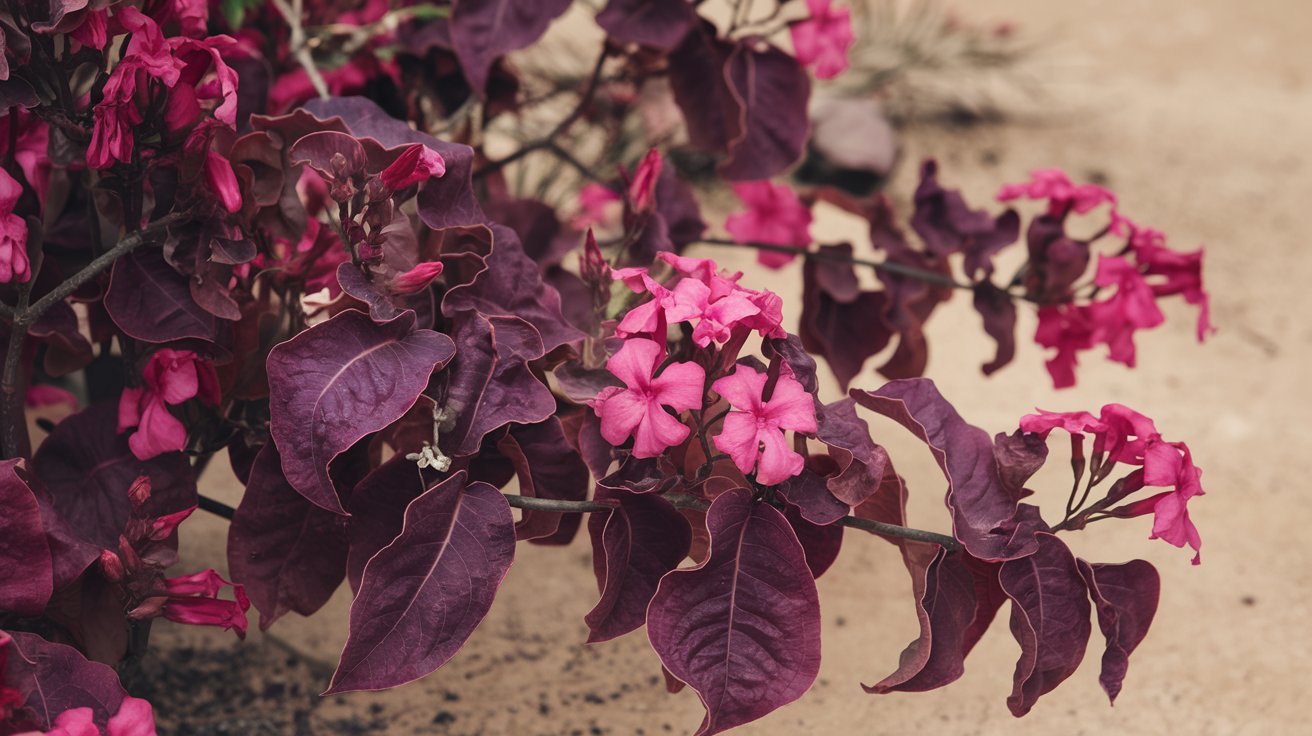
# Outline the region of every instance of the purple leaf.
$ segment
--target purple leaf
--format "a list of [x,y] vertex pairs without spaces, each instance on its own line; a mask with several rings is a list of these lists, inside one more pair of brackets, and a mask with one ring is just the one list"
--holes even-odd
[[464,486],[464,472],[458,472],[448,480],[428,490],[408,505],[402,531],[394,541],[374,555],[365,568],[359,592],[351,608],[349,636],[327,694],[394,687],[420,678],[439,668],[457,652],[485,616],[515,554],[514,520],[505,498],[492,486],[477,482]]
[[[415,463],[400,455],[396,455],[364,478],[357,486],[351,497],[349,525],[349,551],[347,565],[347,576],[353,590],[358,591],[366,563],[380,550],[390,544],[402,530],[406,506],[426,490],[425,477]],[[454,476],[441,482],[449,482]]]
[[590,630],[589,643],[606,641],[640,628],[645,620],[648,606],[662,577],[686,558],[691,544],[691,529],[686,519],[663,497],[656,495],[635,495],[623,493],[603,494],[598,499],[613,499],[618,505],[613,511],[592,514],[587,522],[593,550],[593,565],[601,598],[584,619]]
[[25,462],[20,459],[0,461],[0,508],[5,510],[0,516],[0,611],[12,612],[22,616],[39,616],[44,609],[54,590],[52,556],[42,521],[41,510],[36,497],[25,478]]
[[833,564],[839,554],[843,538],[843,526],[837,524],[819,525],[807,520],[796,506],[790,504],[785,509],[784,514],[797,536],[805,552],[806,561],[813,577],[817,579]]
[[706,152],[728,154],[730,142],[741,132],[740,104],[729,86],[724,70],[725,62],[735,45],[716,38],[715,26],[703,20],[684,37],[682,41],[669,55],[669,81],[674,100],[682,112],[690,141],[693,146]]
[[886,693],[895,691],[914,692],[925,691],[944,686],[958,679],[964,671],[964,636],[974,617],[976,604],[973,580],[959,553],[949,553],[936,545],[905,541],[901,543],[906,565],[911,573],[921,631],[920,636],[902,652],[897,671],[872,686],[862,686],[869,693]]
[[606,6],[596,17],[597,24],[614,40],[622,44],[633,43],[652,47],[664,51],[669,51],[676,47],[697,21],[697,14],[686,0],[610,0]]
[[1012,602],[1010,629],[1023,650],[1015,670],[1013,691],[1006,701],[1012,714],[1019,717],[1028,713],[1039,697],[1055,688],[1078,668],[1086,649],[1091,630],[1088,590],[1074,557],[1064,543],[1052,534],[1038,533],[1037,537],[1038,548],[1032,555],[1003,562],[999,574],[1000,585]]
[[872,440],[868,424],[856,414],[855,401],[849,398],[825,405],[819,405],[817,413],[818,430],[816,438],[829,447],[829,454],[839,466],[839,472],[827,478],[827,486],[832,495],[849,506],[857,506],[878,489],[890,465],[886,451]]
[[799,336],[789,334],[786,338],[769,338],[762,341],[762,354],[767,359],[772,359],[776,356],[786,364],[805,391],[814,395],[818,390],[817,365],[815,361],[803,346]]
[[66,710],[84,707],[91,709],[94,722],[101,728],[106,727],[109,718],[117,712],[127,694],[120,684],[114,670],[105,665],[89,661],[73,647],[50,642],[34,634],[11,630],[10,653],[18,655],[8,657],[5,669],[0,675],[0,685],[16,690],[25,698],[21,706],[35,715],[39,727],[43,730],[53,728],[55,719]]
[[1017,501],[1030,494],[1023,486],[1045,463],[1048,453],[1047,444],[1040,435],[1018,430],[1010,435],[1001,432],[995,436],[994,452],[1002,485],[1009,497]]
[[791,504],[797,508],[801,516],[813,524],[822,526],[832,524],[847,515],[850,509],[848,505],[834,496],[826,486],[826,478],[811,470],[805,468],[797,475],[789,478],[775,488]]
[[953,534],[972,555],[981,559],[995,561],[1019,558],[1033,553],[1038,546],[1033,536],[1018,528],[1016,501],[1005,491],[994,455],[994,446],[986,432],[965,422],[928,379],[893,380],[874,393],[853,389],[850,394],[858,403],[896,421],[928,445],[949,483],[946,501],[953,514]]
[[820,612],[817,591],[802,546],[785,517],[771,506],[754,501],[750,490],[736,489],[721,494],[713,502],[706,518],[711,537],[710,557],[697,567],[669,572],[662,580],[648,610],[648,633],[651,644],[670,673],[696,690],[707,712],[697,734],[707,736],[753,721],[799,698],[817,678],[820,660]]
[[390,150],[416,143],[424,144],[441,155],[446,166],[446,173],[421,185],[418,200],[418,213],[425,224],[434,229],[482,223],[488,221],[474,196],[471,182],[474,154],[469,146],[444,141],[412,128],[404,121],[393,118],[374,102],[364,97],[336,97],[326,100],[310,100],[302,108],[325,122],[335,117],[358,138],[370,138]]
[[1120,692],[1122,682],[1127,672],[1130,655],[1147,634],[1157,609],[1160,591],[1160,578],[1154,567],[1146,561],[1136,560],[1121,564],[1091,564],[1081,560],[1076,561],[1094,602],[1100,628],[1107,642],[1103,657],[1099,681],[1112,703]]
[[[803,304],[798,333],[803,346],[808,352],[824,357],[842,389],[846,390],[852,379],[859,374],[866,360],[886,347],[895,334],[882,318],[887,304],[885,293],[878,291],[860,291],[852,265],[806,259],[803,268]],[[820,252],[845,257],[852,257],[851,244],[821,245]]]
[[216,345],[221,343],[221,326],[227,323],[198,305],[192,295],[188,278],[174,270],[157,250],[141,249],[119,258],[112,269],[110,284],[104,299],[104,306],[116,325],[128,336],[149,343],[162,343],[187,339],[201,340]]
[[597,488],[620,493],[646,494],[651,493],[664,493],[673,489],[681,483],[678,472],[666,457],[648,458],[638,458],[630,455],[611,473],[597,480]]
[[290,150],[290,159],[293,164],[306,163],[328,181],[339,180],[343,181],[363,176],[368,162],[363,146],[352,136],[337,131],[320,131],[302,137],[293,144]]
[[441,391],[439,405],[456,412],[455,427],[441,434],[440,442],[444,451],[451,456],[460,457],[477,454],[487,434],[510,423],[530,424],[543,421],[555,413],[555,400],[549,389],[535,376],[528,363],[544,355],[539,333],[528,323],[515,317],[486,317],[475,312],[463,314],[452,333],[458,347],[457,355],[446,374],[447,380]]
[[1015,333],[1017,317],[1016,305],[1009,294],[986,280],[976,285],[973,291],[973,306],[982,318],[985,332],[998,344],[995,358],[981,367],[984,375],[990,375],[1011,362],[1014,358],[1016,346]]
[[346,520],[309,502],[285,480],[277,447],[267,442],[256,458],[245,492],[229,527],[228,544],[229,570],[234,581],[243,584],[251,601],[260,612],[260,628],[264,630],[290,610],[307,617],[325,604],[343,579],[347,553]]
[[1089,242],[1075,240],[1065,235],[1063,218],[1045,214],[1031,220],[1026,236],[1030,267],[1026,272],[1025,283],[1027,295],[1041,303],[1052,303],[1063,301],[1075,282],[1082,277],[1088,267],[1091,255]]
[[135,458],[124,435],[117,434],[117,409],[113,402],[101,402],[60,422],[39,448],[32,462],[33,475],[41,482],[50,502],[50,514],[59,521],[47,520],[47,530],[52,533],[52,552],[55,556],[56,589],[78,575],[102,549],[117,549],[120,537],[133,511],[127,491],[138,477],[147,476],[151,481],[151,495],[140,515],[150,519],[183,511],[197,504],[195,479],[189,462],[182,453],[170,452],[145,461]]
[[966,255],[965,270],[969,278],[976,279],[981,272],[985,278],[993,272],[992,258],[1003,248],[1015,242],[1019,235],[1019,219],[1015,211],[1009,210],[995,219],[985,211],[970,209],[959,191],[942,187],[937,180],[938,166],[932,158],[922,163],[921,180],[914,196],[915,209],[911,219],[911,226],[921,238],[930,253],[939,257],[963,251]]
[[456,0],[451,10],[450,21],[452,46],[475,93],[484,96],[490,70],[495,60],[509,52],[527,47],[544,34],[552,21],[569,7],[571,0]]
[[429,330],[414,330],[415,314],[409,311],[386,323],[376,324],[362,312],[347,310],[274,347],[266,360],[270,386],[270,433],[282,456],[282,466],[288,482],[311,502],[333,513],[346,514],[327,467],[331,460],[370,432],[381,430],[404,415],[424,389],[433,370],[446,364],[454,356],[454,345],[449,337]]
[[[514,465],[521,495],[537,498],[582,501],[587,499],[590,474],[580,455],[568,444],[559,420],[553,416],[543,422],[529,425],[512,425],[507,433],[498,443],[498,448]],[[533,540],[541,544],[566,545],[572,540],[582,520],[581,514],[563,514],[545,511],[523,510],[521,519],[516,525],[516,535],[518,540]]]
[[769,44],[740,43],[730,53],[725,63],[724,73],[739,108],[738,134],[729,141],[730,159],[719,167],[720,174],[730,180],[758,180],[772,177],[788,168],[801,156],[809,130],[807,112],[810,93],[810,77],[794,57]]

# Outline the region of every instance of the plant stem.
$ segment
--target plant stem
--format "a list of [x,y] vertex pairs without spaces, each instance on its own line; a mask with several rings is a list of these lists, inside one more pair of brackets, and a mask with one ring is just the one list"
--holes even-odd
[[0,376],[0,423],[3,427],[0,438],[4,458],[9,459],[26,457],[30,452],[25,413],[23,407],[25,388],[20,380],[21,362],[27,330],[25,323],[21,323],[18,318],[27,310],[31,283],[19,284],[19,292],[15,318],[10,328],[2,372]]
[[833,254],[827,252],[761,242],[714,238],[703,238],[694,242],[710,245],[744,247],[760,250],[801,256],[809,260],[857,265],[869,267],[875,270],[909,277],[922,281],[964,290],[974,290],[974,285],[958,281],[951,277],[940,273],[889,261],[876,261]]
[[289,27],[291,36],[289,40],[293,55],[301,65],[320,99],[328,99],[330,95],[328,88],[315,63],[307,43],[301,20],[303,7],[302,0],[293,0],[290,6],[286,0],[273,0],[274,5]]

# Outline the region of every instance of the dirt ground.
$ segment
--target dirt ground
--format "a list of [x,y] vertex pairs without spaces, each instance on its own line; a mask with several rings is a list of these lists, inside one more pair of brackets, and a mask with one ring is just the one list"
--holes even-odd
[[[906,574],[889,544],[851,533],[837,565],[819,582],[824,618],[824,660],[818,684],[801,701],[739,731],[744,734],[1051,734],[1307,734],[1303,697],[1312,678],[1312,552],[1304,539],[1312,514],[1296,472],[1312,444],[1306,373],[1312,353],[1312,261],[1302,234],[1312,197],[1312,7],[1296,0],[998,0],[959,5],[974,20],[1010,20],[1049,46],[1040,73],[1050,97],[1018,124],[912,130],[902,139],[907,162],[932,154],[942,161],[944,179],[978,201],[1035,167],[1061,166],[1078,178],[1102,178],[1120,195],[1124,212],[1167,232],[1176,248],[1208,245],[1207,275],[1218,334],[1204,347],[1193,341],[1193,312],[1180,304],[1163,327],[1140,339],[1140,366],[1133,372],[1090,355],[1076,390],[1054,392],[1043,370],[1041,352],[1023,339],[1016,364],[985,381],[977,367],[993,354],[966,299],[956,299],[931,321],[930,375],[966,418],[991,431],[1009,430],[1031,408],[1091,409],[1119,400],[1155,418],[1163,434],[1190,442],[1209,493],[1190,507],[1205,541],[1202,566],[1190,567],[1188,553],[1148,539],[1149,522],[1094,525],[1072,542],[1082,556],[1111,563],[1142,556],[1159,566],[1164,588],[1156,625],[1135,656],[1116,708],[1109,708],[1096,682],[1101,637],[1096,633],[1081,670],[1019,721],[1004,707],[1018,650],[1002,615],[968,661],[965,677],[946,689],[924,694],[865,695],[858,686],[889,673],[918,629]],[[290,617],[239,645],[225,635],[161,623],[156,629],[156,653],[147,664],[164,733],[649,734],[692,732],[702,715],[695,693],[666,694],[643,631],[599,646],[585,646],[583,616],[595,601],[585,535],[565,550],[523,546],[489,617],[458,657],[434,675],[397,691],[318,699],[345,636],[349,597],[344,590],[313,619]],[[896,426],[877,424],[875,430],[912,486],[912,524],[944,530],[943,483],[927,452]],[[200,514],[184,528],[184,566],[208,566],[222,559],[225,523]],[[778,290],[796,310],[801,282],[792,270],[766,278],[743,254],[714,252],[728,266],[749,268],[746,283]],[[234,504],[240,490],[216,461],[207,491]],[[1065,482],[1058,467],[1038,501],[1061,505]],[[914,184],[914,165],[902,165],[891,188],[904,199]],[[839,217],[818,224],[822,240],[854,231]],[[1032,335],[1034,315],[1025,314],[1021,334]],[[871,372],[856,384],[872,388],[880,382]]]

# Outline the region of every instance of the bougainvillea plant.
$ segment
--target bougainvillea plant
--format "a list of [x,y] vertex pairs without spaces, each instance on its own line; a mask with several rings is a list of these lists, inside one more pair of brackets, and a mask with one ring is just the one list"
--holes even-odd
[[[1004,603],[1021,650],[1008,707],[1019,717],[1081,664],[1095,619],[1105,640],[1100,682],[1113,699],[1157,609],[1159,578],[1149,562],[1095,563],[1074,556],[1063,539],[1096,520],[1151,516],[1151,537],[1200,550],[1187,503],[1204,492],[1189,448],[1128,407],[1023,416],[1014,432],[991,435],[965,421],[927,378],[926,320],[958,290],[968,291],[997,350],[985,375],[1013,360],[1018,309],[1034,307],[1054,384],[1073,385],[1078,356],[1105,345],[1109,359],[1134,366],[1136,332],[1162,323],[1158,300],[1176,296],[1199,308],[1198,338],[1210,332],[1200,252],[1182,253],[1124,214],[1112,193],[1046,169],[997,193],[1030,214],[971,207],[926,161],[904,225],[885,196],[820,183],[796,190],[787,174],[809,152],[808,100],[848,67],[852,13],[840,0],[764,3],[616,0],[575,12],[605,32],[589,71],[553,86],[532,72],[531,52],[570,0],[334,3],[316,0],[11,0],[0,13],[0,308],[4,349],[0,410],[0,734],[154,734],[152,709],[118,682],[144,654],[154,619],[246,632],[251,606],[265,630],[287,614],[313,615],[345,580],[354,593],[347,643],[327,694],[395,687],[432,673],[456,654],[488,611],[520,543],[569,545],[586,526],[599,588],[585,623],[595,644],[644,628],[674,688],[691,687],[707,707],[701,735],[748,723],[802,696],[819,672],[821,626],[816,584],[852,533],[894,542],[912,579],[921,632],[867,692],[920,691],[948,685]],[[906,527],[907,488],[860,413],[886,416],[923,441],[946,477],[950,536]],[[179,532],[197,507],[231,518],[225,577],[211,568],[176,569]],[[715,248],[754,248],[767,269],[803,259],[800,306],[705,257]],[[1064,509],[1027,503],[1054,430],[1068,436],[1074,481]],[[814,244],[809,227],[818,201],[868,220],[869,243]],[[197,478],[223,450],[246,491],[235,510],[198,494]],[[699,204],[716,185],[738,198],[719,238],[708,235]],[[849,395],[824,402],[815,355]],[[516,140],[519,124],[547,119],[545,132]],[[1002,253],[1023,264],[1010,278],[996,272]],[[884,351],[881,383],[864,365]],[[873,269],[879,288],[863,287],[857,269]]]

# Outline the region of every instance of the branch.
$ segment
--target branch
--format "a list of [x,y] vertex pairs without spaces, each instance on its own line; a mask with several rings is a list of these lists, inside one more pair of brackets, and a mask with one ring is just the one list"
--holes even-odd
[[172,213],[150,223],[147,227],[127,235],[112,248],[91,261],[88,265],[26,308],[15,309],[13,315],[15,326],[24,326],[31,325],[52,306],[74,292],[83,284],[109,267],[119,258],[131,252],[168,228],[185,222],[192,216],[188,213]]
[[[601,71],[610,50],[604,46],[595,64],[587,86],[573,110],[563,119],[543,138],[525,144],[518,150],[500,159],[490,162],[471,174],[475,180],[495,172],[535,151],[554,148],[556,138],[568,130],[584,113],[590,105],[601,80]],[[571,163],[569,159],[565,159],[567,163]]]
[[809,260],[849,264],[869,267],[875,270],[904,276],[927,282],[964,290],[974,290],[974,285],[956,280],[950,276],[940,273],[889,261],[879,261],[843,256],[823,251],[816,251],[798,247],[751,241],[745,242],[720,238],[704,238],[694,242],[718,246],[731,246],[746,247],[758,250],[801,256]]
[[294,56],[306,72],[309,79],[320,99],[327,99],[331,96],[324,80],[316,66],[306,40],[305,32],[301,24],[302,8],[302,0],[292,0],[293,5],[289,5],[287,0],[273,0],[274,5],[289,27],[291,35],[290,44]]

